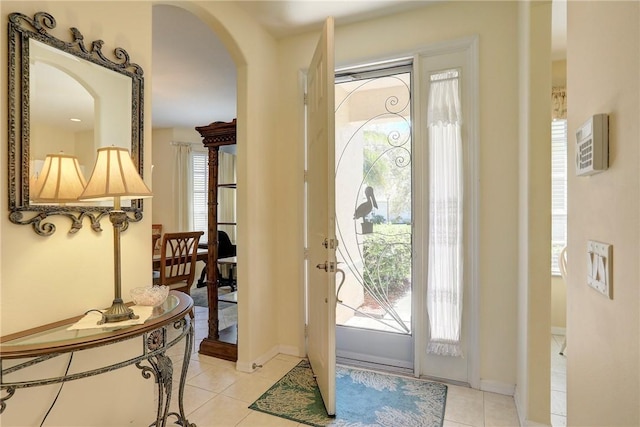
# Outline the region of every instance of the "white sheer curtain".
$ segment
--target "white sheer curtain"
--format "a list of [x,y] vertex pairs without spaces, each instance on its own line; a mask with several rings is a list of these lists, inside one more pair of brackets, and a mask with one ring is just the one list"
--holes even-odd
[[449,70],[431,76],[427,116],[429,144],[429,197],[430,201],[429,220],[429,240],[427,306],[430,328],[430,335],[427,347],[427,352],[439,355],[454,356],[463,356],[460,344],[462,314],[463,276],[463,248],[462,244],[463,228],[463,157],[461,135],[461,110],[459,94],[459,71]]
[[173,187],[173,196],[175,211],[175,217],[176,231],[190,231],[192,199],[191,201],[192,174],[193,176],[190,157],[191,149],[191,143],[172,142],[174,154]]

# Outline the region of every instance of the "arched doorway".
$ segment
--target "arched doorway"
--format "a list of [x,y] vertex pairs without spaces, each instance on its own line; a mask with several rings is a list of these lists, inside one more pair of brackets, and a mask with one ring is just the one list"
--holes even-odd
[[[188,230],[203,231],[200,247],[206,250],[208,239],[208,152],[196,128],[217,121],[229,121],[237,116],[236,105],[236,66],[226,47],[211,28],[195,14],[181,7],[162,4],[153,6],[153,48],[152,109],[154,177],[154,206],[153,223],[162,224],[164,232]],[[207,285],[207,262],[198,263],[196,279],[191,289],[198,321],[199,336],[218,341],[220,330],[233,329],[233,347],[237,338],[237,304],[219,303],[215,296],[210,299],[208,294],[218,291]],[[217,167],[231,169],[223,174],[235,176],[235,148],[224,152],[224,161],[216,162]],[[235,198],[226,201],[219,198],[216,203],[225,214],[230,201],[235,208]],[[224,227],[232,243],[236,245],[236,227]],[[223,354],[207,354],[222,358]]]

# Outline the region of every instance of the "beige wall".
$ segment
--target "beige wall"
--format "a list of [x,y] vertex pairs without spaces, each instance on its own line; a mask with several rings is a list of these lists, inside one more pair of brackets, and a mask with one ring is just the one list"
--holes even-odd
[[[277,98],[272,82],[276,80],[275,41],[231,2],[199,3],[176,1],[175,5],[188,8],[212,28],[228,48],[238,67],[238,220],[240,224],[238,235],[239,283],[251,283],[251,293],[239,291],[239,342],[239,369],[251,371],[253,362],[261,363],[279,352],[275,319],[277,295],[272,289],[278,265],[287,266],[287,260],[275,258],[276,239],[268,239],[268,230],[274,230],[274,211],[263,207],[272,205],[275,198],[273,180],[276,160],[272,142],[276,124],[272,102]],[[100,235],[85,228],[75,236],[67,236],[68,222],[59,218],[52,220],[61,231],[46,239],[35,235],[28,227],[12,225],[4,215],[0,224],[2,260],[2,334],[75,315],[88,307],[108,305],[112,298],[111,265],[112,241],[108,225]],[[145,141],[151,141],[150,119],[151,55],[151,2],[52,2],[12,3],[2,2],[2,15],[5,22],[8,13],[18,11],[31,15],[40,10],[47,10],[54,15],[63,31],[70,26],[78,26],[88,40],[105,39],[106,45],[123,46],[145,71],[145,119]],[[152,386],[152,382],[140,380],[141,385],[132,382],[131,375],[123,370],[111,375],[126,382],[128,392],[117,398],[108,398],[90,388],[97,404],[73,410],[60,401],[57,405],[62,411],[57,425],[124,425],[132,422],[134,415],[153,398],[153,393],[145,389]],[[123,295],[128,295],[129,289],[146,283],[150,276],[148,258],[150,250],[151,203],[147,203],[146,216],[142,223],[132,225],[123,237]],[[39,388],[12,400],[17,416],[24,416],[27,404],[34,423],[42,414],[32,401],[47,403],[51,398],[33,399],[33,396],[51,395],[56,390]],[[74,404],[98,379],[79,381],[67,387],[68,404]],[[100,399],[122,408],[118,416],[104,412]],[[7,83],[6,45],[2,43],[2,85]],[[151,159],[151,143],[145,146],[145,158]],[[303,351],[301,346],[282,349],[292,353]],[[146,167],[145,176],[150,182],[152,168]],[[11,416],[4,413],[3,422],[17,424],[7,421]],[[104,393],[114,389],[107,383]],[[2,98],[3,111],[6,111],[6,99]],[[31,316],[21,315],[27,307]],[[296,317],[295,324],[303,324],[302,319]],[[6,196],[1,205],[7,210]],[[6,174],[1,187],[6,189]],[[2,153],[6,165],[6,149]]]
[[566,60],[558,60],[552,62],[551,76],[552,80],[552,87],[562,87],[566,86]]
[[[496,384],[514,386],[516,379],[516,308],[517,277],[518,135],[518,121],[516,101],[518,80],[517,53],[517,5],[513,2],[457,2],[434,5],[424,9],[336,28],[336,66],[342,66],[409,53],[432,44],[476,35],[480,37],[480,233],[480,378]],[[301,125],[299,73],[310,60],[318,35],[314,33],[282,40],[279,47],[280,77],[279,105],[281,121],[289,125],[279,127],[275,148],[281,167],[277,168],[276,187],[280,189],[276,203],[278,210],[277,233],[279,237],[279,254],[288,261],[288,267],[279,270],[279,319],[280,343],[296,346],[301,332],[291,321],[301,311],[302,287],[302,244],[303,214],[302,209],[303,131]]]
[[153,211],[152,224],[162,224],[163,228],[162,232],[169,232],[178,231],[176,213],[175,201],[173,195],[173,163],[172,159],[173,153],[171,143],[173,140],[173,129],[153,129],[152,134],[152,184],[151,189],[154,194],[152,201]]
[[[640,182],[639,175],[640,59],[640,2],[568,2],[567,71],[568,93],[568,133],[572,142],[577,129],[593,114],[604,113],[609,114],[609,170],[587,178],[575,176],[575,168],[570,165],[568,187],[569,241],[567,333],[567,419],[568,425],[593,426],[640,426],[640,273],[639,269],[640,249]],[[586,248],[588,239],[613,244],[613,300],[609,299],[592,290],[586,283]],[[575,157],[575,143],[569,143],[569,160]]]
[[[614,244],[614,300],[605,299],[584,285],[584,257],[569,266],[568,322],[569,339],[568,374],[568,419],[570,425],[640,425],[639,402],[639,259],[638,110],[638,3],[569,2],[568,68],[569,112],[569,136],[591,113],[610,113],[612,158],[610,171],[588,178],[569,177],[569,246],[573,254],[583,251],[589,238]],[[238,160],[239,260],[239,283],[251,283],[252,294],[240,292],[240,367],[246,368],[275,351],[298,352],[304,350],[302,290],[302,143],[299,74],[309,61],[318,33],[282,40],[277,44],[229,3],[173,3],[188,8],[208,23],[228,46],[238,64]],[[394,55],[432,43],[480,34],[481,186],[480,214],[481,244],[480,377],[505,384],[516,383],[516,292],[518,280],[518,163],[518,115],[512,99],[518,93],[517,22],[514,3],[459,3],[434,5],[427,9],[337,29],[337,65]],[[54,219],[59,231],[48,239],[37,236],[27,227],[10,224],[5,214],[0,221],[2,334],[73,315],[88,307],[108,304],[112,297],[110,257],[112,248],[109,228],[98,235],[85,226],[78,235],[67,235],[68,220]],[[122,13],[123,2],[1,2],[2,19],[15,10],[28,14],[47,9],[56,17],[60,31],[76,25],[89,40],[104,38],[106,46],[124,46],[146,72],[145,117],[150,117],[151,57],[151,3],[126,2],[127,13]],[[148,209],[144,221],[129,228],[123,238],[124,293],[148,279],[146,266],[151,220]],[[2,419],[5,423],[13,407],[38,417],[44,408],[35,408],[33,402],[47,402],[54,390],[34,390],[13,397]],[[82,380],[69,387],[71,400],[57,403],[63,409],[88,389]],[[127,382],[129,391],[139,397],[148,395],[147,382]],[[6,42],[1,44],[2,87],[7,84]],[[3,210],[7,212],[6,177],[3,173],[0,193]],[[105,421],[114,416],[83,404]],[[123,420],[128,423],[126,397],[121,403]],[[151,141],[150,127],[145,127],[145,141]],[[146,144],[145,157],[150,160],[150,144]],[[151,168],[145,168],[145,178],[150,181]],[[2,151],[2,164],[6,164],[6,150]],[[386,37],[368,42],[383,32]],[[6,113],[6,97],[0,100]],[[273,116],[275,102],[279,120]],[[20,314],[28,308],[30,316]]]
[[[1,276],[5,284],[2,288],[2,320],[2,330],[4,334],[71,316],[88,306],[100,305],[111,301],[113,290],[111,257],[113,249],[110,224],[104,220],[102,233],[93,232],[87,221],[77,234],[69,235],[70,220],[55,216],[52,221],[58,229],[52,237],[42,237],[35,234],[30,227],[15,225],[9,222],[7,215],[1,215],[3,233],[2,246],[10,249],[1,260],[2,265]],[[102,3],[98,6],[76,1],[71,8],[68,3],[48,2],[2,2],[3,21],[7,22],[8,13],[18,11],[31,16],[37,11],[46,10],[56,18],[58,24],[54,34],[63,39],[69,39],[68,27],[75,26],[84,34],[86,43],[96,39],[105,39],[105,54],[110,48],[123,47],[146,70],[150,68],[150,58],[147,51],[150,46],[150,23],[143,18],[150,16],[150,10],[141,3],[134,3],[130,6],[140,10],[140,18],[120,19],[121,25],[117,28],[91,27],[95,22],[119,16],[121,11],[117,4]],[[150,250],[150,208],[141,223],[133,224],[123,236],[123,259]],[[147,280],[148,272],[134,263],[123,262],[123,293],[127,295],[130,287],[138,286]],[[4,86],[7,81],[6,46],[3,45],[2,72]],[[35,314],[25,317],[18,315],[25,307],[26,303]],[[40,298],[24,299],[25,289]],[[145,147],[145,157],[150,158],[151,147],[148,143]],[[150,141],[150,130],[147,126],[145,130],[145,140]],[[2,198],[3,211],[8,211],[7,200]],[[2,188],[7,188],[6,176],[2,176]],[[5,148],[2,152],[5,165],[7,152]],[[69,281],[71,270],[76,280]],[[150,168],[145,168],[146,175],[150,176]],[[6,107],[6,99],[2,97],[2,102]],[[148,90],[144,98],[150,97]]]
[[[0,228],[1,232],[0,289],[1,304],[0,327],[2,335],[77,315],[89,309],[109,306],[113,298],[113,246],[111,226],[107,219],[102,221],[103,233],[93,232],[87,220],[78,234],[67,234],[72,222],[62,217],[51,219],[58,230],[51,237],[37,236],[29,226],[20,226],[8,222],[7,177],[6,172],[1,174],[1,202]],[[20,12],[31,17],[38,11],[48,11],[57,20],[57,27],[52,33],[59,38],[71,41],[70,27],[76,26],[82,33],[88,46],[94,40],[101,39],[105,42],[103,51],[109,58],[115,47],[122,47],[128,51],[132,60],[149,73],[151,65],[151,7],[147,2],[127,2],[125,14],[122,9],[123,3],[107,2],[4,2],[0,4],[4,33],[9,13]],[[149,423],[136,417],[140,407],[153,414],[153,382],[142,378],[137,368],[131,367],[93,378],[68,383],[48,420],[51,425],[121,425]],[[146,202],[143,222],[132,224],[122,236],[122,270],[123,296],[127,297],[132,287],[148,284],[151,280],[149,265],[151,212]],[[7,403],[7,408],[2,416],[2,425],[37,425],[53,400],[58,385],[17,391]],[[2,107],[2,151],[0,163],[3,171],[7,161],[6,134],[7,101],[4,95],[0,100]],[[84,365],[86,359],[105,360],[112,357],[100,351],[92,351],[74,358],[72,368]],[[3,88],[7,87],[7,48],[4,37],[0,47],[0,74]],[[67,359],[63,356],[59,361],[41,368],[40,372],[56,375],[62,372]],[[116,352],[137,351],[140,343],[121,344]],[[122,380],[128,385],[119,396],[112,398],[112,392]],[[150,90],[145,93],[145,117],[150,116]],[[150,141],[150,127],[145,127],[144,141]],[[150,158],[151,146],[146,144],[144,156]],[[109,402],[120,410],[115,412],[102,402]],[[145,168],[145,180],[150,182],[150,168]],[[150,79],[147,73],[146,87],[150,87]],[[89,390],[92,399],[85,399]],[[125,402],[137,402],[136,407]]]
[[551,290],[550,280],[551,216],[550,120],[551,112],[551,60],[550,56],[551,38],[551,2],[519,2],[519,66],[520,70],[519,103],[519,179],[518,314],[518,356],[516,403],[522,424],[533,422],[548,425],[550,417],[550,312]]

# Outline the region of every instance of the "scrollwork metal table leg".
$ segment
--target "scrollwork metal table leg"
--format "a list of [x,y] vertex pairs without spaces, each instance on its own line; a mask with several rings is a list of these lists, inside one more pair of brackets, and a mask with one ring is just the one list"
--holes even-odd
[[1,415],[4,411],[6,407],[6,403],[5,401],[12,397],[15,392],[15,388],[11,387],[9,387],[3,390],[3,391],[7,393],[7,395],[1,398],[0,399],[0,413]]
[[[156,421],[149,426],[165,427],[171,398],[173,371],[172,361],[163,351],[145,360],[151,366],[143,366],[142,361],[135,364],[142,372],[143,377],[147,379],[153,375],[157,384],[158,396],[158,404],[157,408]],[[146,346],[148,350],[155,351],[164,347],[166,340],[166,329],[162,328],[154,331],[149,334],[146,340]]]
[[186,418],[184,410],[184,404],[183,399],[189,362],[194,336],[194,328],[193,324],[189,318],[185,318],[184,321],[188,323],[188,332],[185,338],[185,347],[178,392],[178,403],[179,413],[173,412],[169,414],[169,416],[174,415],[177,417],[176,423],[184,427],[197,427],[195,423],[190,423]]
[[163,354],[160,354],[146,360],[152,366],[143,366],[140,362],[135,365],[142,370],[143,377],[148,379],[153,375],[157,384],[158,398],[156,421],[149,426],[165,427],[170,403],[172,386],[172,375],[173,367],[170,358]]

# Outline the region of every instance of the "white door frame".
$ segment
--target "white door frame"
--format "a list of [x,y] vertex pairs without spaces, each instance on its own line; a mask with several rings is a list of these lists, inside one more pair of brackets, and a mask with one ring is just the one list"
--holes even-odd
[[[463,326],[469,330],[466,356],[468,384],[475,389],[487,388],[481,385],[480,376],[480,355],[479,336],[480,326],[479,303],[479,225],[479,156],[480,152],[479,123],[479,39],[477,35],[456,40],[433,44],[424,48],[387,55],[388,58],[414,57],[414,65],[421,56],[437,55],[457,51],[465,51],[467,66],[466,73],[468,73],[471,84],[463,86],[463,93],[473,114],[467,119],[464,135],[469,144],[465,158],[465,187],[469,193],[466,200],[468,207],[468,229],[465,238],[465,267],[470,286],[468,298],[469,314]],[[418,374],[421,370],[422,349],[426,348],[426,307],[425,301],[426,295],[413,295],[413,303],[415,342],[414,373]],[[423,191],[426,181],[417,175],[414,179],[414,192]],[[414,98],[414,116],[419,117],[421,109]],[[420,90],[420,79],[414,79],[414,93]],[[306,293],[300,302],[306,312]],[[420,129],[412,138],[421,138]],[[304,111],[301,107],[300,119],[304,120]],[[423,230],[416,229],[412,232],[417,233]],[[301,72],[301,83],[305,77]],[[377,62],[373,59],[367,62]]]
[[[464,165],[465,177],[465,233],[464,237],[465,271],[464,277],[467,284],[464,302],[467,306],[467,316],[463,318],[463,326],[467,331],[467,352],[464,356],[467,362],[467,383],[473,388],[480,389],[479,358],[479,237],[479,124],[478,118],[479,106],[479,83],[478,36],[435,44],[420,50],[414,57],[414,93],[421,94],[424,88],[420,78],[420,59],[459,52],[464,55],[464,79],[461,85],[462,96],[466,106],[465,125],[462,130],[465,147]],[[427,342],[427,331],[426,298],[425,287],[420,287],[413,298],[416,336],[415,341],[414,371],[417,375],[423,370],[421,365]],[[414,194],[427,194],[428,184],[428,168],[420,168],[414,175]],[[426,280],[426,262],[420,256],[414,256],[414,264],[415,280]],[[419,95],[414,97],[414,117],[421,118],[426,115]],[[414,138],[418,141],[426,141],[426,128],[414,123]],[[428,231],[428,222],[415,221],[414,235],[425,235]],[[416,148],[415,157],[425,158],[423,153],[417,150],[426,150],[423,144],[415,144]],[[427,242],[423,242],[423,247],[413,249],[415,254],[427,253]],[[414,213],[427,208],[423,206],[414,206]]]

